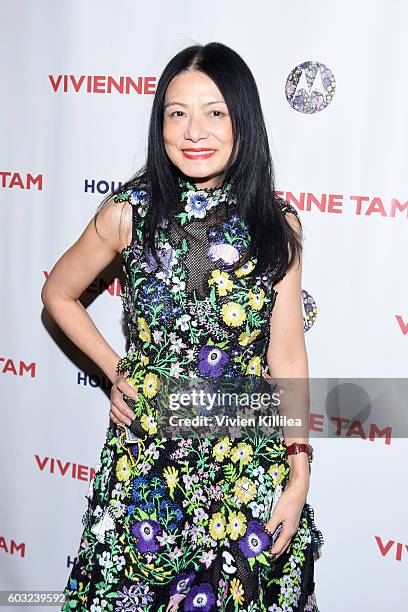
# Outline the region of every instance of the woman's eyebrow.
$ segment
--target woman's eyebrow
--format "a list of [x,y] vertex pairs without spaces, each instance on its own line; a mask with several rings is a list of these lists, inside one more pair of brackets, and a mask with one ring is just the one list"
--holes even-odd
[[[172,105],[179,105],[183,107],[188,107],[188,105],[184,103],[175,101],[171,102],[169,102],[164,105],[164,109]],[[218,100],[209,102],[203,104],[203,106],[207,106],[212,104],[223,103],[221,104],[226,104],[225,101],[221,100]]]

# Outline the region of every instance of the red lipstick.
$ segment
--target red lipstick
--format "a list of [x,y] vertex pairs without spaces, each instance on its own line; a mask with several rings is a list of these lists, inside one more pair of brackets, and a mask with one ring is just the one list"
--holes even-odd
[[214,155],[215,151],[214,149],[208,148],[186,148],[182,150],[184,156],[188,159],[206,159]]

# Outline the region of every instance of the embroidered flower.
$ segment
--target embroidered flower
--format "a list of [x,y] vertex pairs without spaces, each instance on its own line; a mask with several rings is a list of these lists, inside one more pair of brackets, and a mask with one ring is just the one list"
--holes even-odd
[[230,536],[232,540],[237,540],[239,536],[243,536],[245,534],[247,522],[245,515],[241,512],[230,512],[228,519],[229,521],[227,527],[227,531]]
[[225,530],[226,525],[224,516],[219,512],[216,512],[211,518],[209,524],[209,530],[213,538],[216,540],[222,539],[225,535],[226,531]]
[[241,346],[247,346],[253,342],[258,336],[261,332],[259,329],[255,329],[257,330],[254,330],[249,333],[245,331],[241,333],[238,339]]
[[285,474],[285,468],[284,464],[279,464],[275,463],[270,466],[268,470],[268,474],[272,477],[274,485],[275,486],[283,481]]
[[166,480],[167,485],[170,491],[170,495],[173,499],[174,491],[174,490],[178,483],[179,482],[178,471],[175,467],[171,466],[167,466],[163,471],[163,474]]
[[256,557],[262,553],[268,546],[270,541],[269,537],[260,523],[254,520],[250,520],[244,537],[239,540],[239,546],[243,554],[247,558],[252,557]]
[[237,604],[241,605],[243,604],[245,599],[244,594],[244,589],[242,583],[237,578],[233,578],[231,581],[230,586],[230,590],[232,595],[233,601]]
[[189,589],[196,576],[196,573],[184,573],[179,575],[178,575],[172,584],[170,588],[170,594],[173,595],[177,594],[186,593]]
[[155,373],[149,372],[145,376],[143,383],[143,392],[146,397],[151,398],[155,396],[158,390],[159,386],[159,381],[158,377]]
[[255,356],[250,360],[246,369],[246,374],[252,375],[255,376],[260,376],[261,373],[260,360],[259,356]]
[[234,463],[240,461],[243,465],[247,465],[252,459],[253,454],[253,450],[251,446],[244,442],[240,442],[231,452],[231,458]]
[[173,285],[172,290],[174,293],[178,293],[184,291],[185,289],[185,281],[177,277],[173,277],[173,281],[172,279]]
[[202,583],[191,588],[186,597],[183,608],[185,612],[208,612],[213,609],[215,601],[215,596],[212,588],[209,583]]
[[237,248],[230,244],[224,243],[218,244],[212,243],[209,247],[207,252],[209,259],[215,263],[216,262],[221,259],[225,263],[231,265],[237,261],[238,261],[240,254]]
[[203,550],[202,554],[199,560],[207,569],[211,566],[212,562],[217,558],[213,550]]
[[251,260],[250,260],[244,264],[236,270],[235,271],[235,275],[238,277],[246,276],[247,275],[255,268],[255,263]]
[[161,531],[161,526],[157,521],[151,520],[143,520],[137,522],[132,525],[132,533],[137,539],[137,543],[136,545],[139,551],[143,553],[148,552],[155,552],[160,548],[155,536]]
[[245,321],[246,317],[246,313],[244,308],[240,304],[236,302],[230,301],[222,306],[221,310],[221,314],[223,319],[227,325],[234,326],[240,326]]
[[187,194],[187,203],[185,206],[185,211],[191,214],[189,215],[197,218],[203,218],[205,215],[207,210],[211,207],[207,194],[203,191],[188,191]]
[[231,443],[227,436],[223,436],[214,446],[212,450],[213,455],[217,461],[222,462],[228,455],[230,451]]
[[141,188],[142,189],[135,189],[131,191],[130,198],[132,202],[132,203],[136,203],[138,204],[147,200],[147,192],[145,189]]
[[260,310],[262,307],[264,303],[265,293],[263,289],[261,288],[258,293],[251,290],[248,293],[249,302],[250,306],[256,310]]
[[154,418],[151,416],[144,414],[143,414],[140,419],[140,423],[143,429],[149,433],[151,435],[157,433],[157,424]]
[[138,323],[139,337],[145,342],[150,342],[150,330],[148,325],[146,321],[143,317],[138,317],[137,322]]
[[208,374],[215,377],[219,377],[222,373],[224,365],[228,363],[229,358],[227,352],[213,345],[206,345],[201,348],[198,354],[199,361],[198,368],[200,374]]
[[209,210],[215,206],[220,202],[226,201],[231,188],[231,182],[225,181],[220,187],[214,188],[209,188],[197,189],[193,183],[178,176],[178,184],[181,192],[180,195],[181,200],[184,204],[184,210],[187,215],[187,219],[195,218],[198,219],[203,219]]
[[223,296],[227,295],[227,293],[231,291],[233,287],[233,283],[229,276],[226,272],[222,272],[219,270],[213,270],[211,276],[211,277],[208,281],[209,285],[215,284],[217,288],[218,295]]
[[116,473],[118,480],[123,481],[124,481],[128,480],[131,474],[131,468],[130,464],[126,455],[123,455],[118,461],[116,467]]
[[132,584],[128,589],[125,585],[118,591],[119,601],[117,605],[117,609],[126,610],[148,606],[153,600],[153,592],[150,590],[149,585],[142,582]]

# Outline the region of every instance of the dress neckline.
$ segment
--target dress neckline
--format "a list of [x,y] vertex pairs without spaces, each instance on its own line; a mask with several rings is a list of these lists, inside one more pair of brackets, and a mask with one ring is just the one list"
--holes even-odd
[[178,182],[180,201],[187,219],[203,219],[211,209],[219,204],[228,200],[230,193],[232,184],[230,180],[225,179],[221,185],[216,187],[199,188],[191,181],[179,175]]

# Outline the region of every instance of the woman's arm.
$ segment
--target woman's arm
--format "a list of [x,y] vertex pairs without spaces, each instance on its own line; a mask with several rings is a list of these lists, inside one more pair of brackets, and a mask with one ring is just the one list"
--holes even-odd
[[[308,361],[305,343],[301,291],[302,262],[301,257],[274,287],[278,294],[272,313],[270,324],[270,340],[267,353],[267,362],[272,379],[297,379],[295,385],[297,392],[301,398],[301,405],[289,407],[295,416],[307,421],[301,429],[301,435],[294,437],[285,436],[285,442],[287,446],[296,441],[308,443],[309,406],[304,403],[309,399],[303,395],[304,387],[308,386]],[[307,453],[291,454],[287,459],[291,469],[290,481],[298,479],[308,486],[309,478],[309,459]],[[300,233],[300,224],[295,214],[286,212],[286,218],[296,232]],[[294,432],[295,428],[291,426],[290,431]]]
[[[80,296],[95,279],[127,244],[131,237],[131,205],[116,203],[112,199],[101,210],[96,220],[99,236],[96,231],[93,217],[79,238],[61,257],[55,264],[43,286],[41,293],[42,302],[55,321],[73,343],[94,361],[112,382],[116,379],[116,367],[119,357],[100,333],[84,307],[79,301]],[[124,206],[121,228],[126,228],[119,233],[119,225],[123,206]]]
[[[301,299],[301,280],[302,262],[300,258],[279,282],[274,285],[278,295],[273,309],[270,324],[270,340],[267,353],[267,362],[272,379],[296,379],[294,384],[296,401],[290,393],[288,405],[284,406],[284,412],[293,413],[308,422],[302,428],[300,437],[288,437],[283,426],[286,446],[295,441],[308,443],[309,415],[308,393],[304,393],[304,382],[308,382],[308,363],[304,337],[302,304]],[[285,552],[298,528],[302,511],[307,498],[310,481],[309,458],[306,453],[291,454],[287,460],[290,467],[288,483],[280,496],[271,516],[266,524],[267,529],[273,533],[281,523],[282,529],[271,550],[275,560]],[[285,217],[299,234],[300,224],[294,213],[287,212]],[[282,385],[285,389],[285,380]]]

